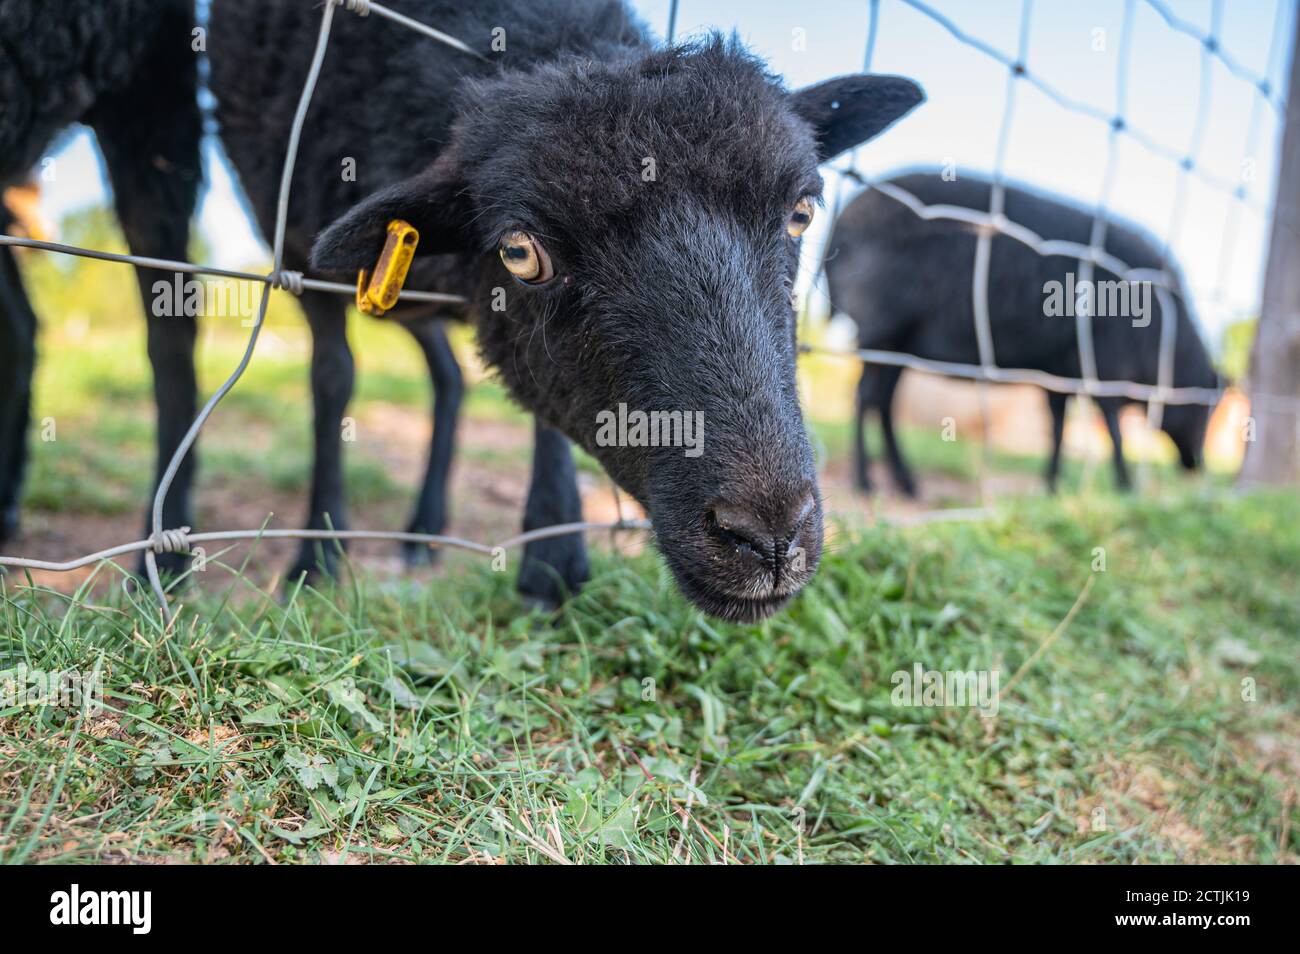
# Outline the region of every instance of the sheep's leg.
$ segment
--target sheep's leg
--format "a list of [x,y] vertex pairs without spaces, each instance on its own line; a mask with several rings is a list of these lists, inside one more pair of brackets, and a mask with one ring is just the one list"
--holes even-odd
[[[346,299],[337,295],[309,291],[300,296],[309,324],[313,341],[310,370],[314,417],[314,460],[311,499],[307,522],[308,529],[347,529],[342,452],[342,429],[344,415],[353,391],[354,363],[346,335]],[[313,580],[320,573],[334,575],[343,542],[304,540],[299,555],[289,574],[289,581],[294,582],[304,575]]]
[[1122,405],[1120,401],[1113,399],[1099,399],[1098,403],[1103,414],[1113,447],[1113,458],[1117,487],[1122,491],[1128,492],[1131,488],[1131,483],[1126,462],[1124,458],[1119,418],[1119,413]]
[[[414,337],[422,350],[429,368],[434,391],[432,440],[424,481],[408,528],[409,532],[441,534],[448,520],[447,487],[459,410],[464,391],[463,375],[447,338],[443,321],[425,318],[402,323]],[[403,544],[407,566],[421,565],[435,560],[440,552],[421,544]]]
[[[577,476],[569,440],[559,432],[537,423],[535,427],[534,460],[530,487],[524,518],[524,530],[582,520],[582,506],[577,484]],[[556,608],[567,596],[577,592],[590,576],[583,534],[576,533],[533,542],[526,545],[517,584],[518,589],[527,601],[548,609]]]
[[0,353],[3,364],[0,368],[0,543],[12,538],[18,531],[23,476],[26,462],[31,383],[35,359],[36,317],[27,298],[10,247],[0,247]]
[[853,476],[855,487],[862,492],[869,492],[873,489],[870,474],[870,464],[865,433],[868,411],[874,402],[875,384],[879,370],[878,366],[864,363],[857,389],[854,412],[853,453]]
[[1052,447],[1046,474],[1046,481],[1049,492],[1055,493],[1059,476],[1068,394],[1048,391],[1046,395],[1049,408],[1052,418]]
[[[146,79],[123,94],[100,100],[91,119],[113,189],[116,211],[130,250],[134,255],[177,260],[186,260],[190,221],[201,179],[199,151],[200,123],[192,85],[161,71],[143,70]],[[197,413],[197,384],[194,361],[198,316],[185,315],[173,295],[177,274],[148,268],[135,269],[147,323],[147,349],[152,368],[157,420],[154,490]],[[189,494],[195,470],[195,455],[192,450],[180,465],[163,505],[162,520],[164,530],[193,525]],[[165,574],[177,575],[186,569],[187,555],[161,554],[157,563]],[[146,533],[152,529],[151,507],[146,512]]]
[[896,366],[885,366],[880,368],[877,399],[881,422],[885,451],[894,481],[901,492],[909,497],[915,497],[917,493],[916,483],[898,445],[894,429],[893,415],[893,398],[903,370]]
[[[153,371],[153,388],[157,417],[155,474],[151,488],[150,503],[145,512],[145,534],[152,532],[152,500],[165,470],[197,413],[197,386],[193,355],[197,332],[197,320],[193,316],[157,317],[150,314],[147,320],[147,351]],[[194,525],[191,507],[191,489],[196,466],[195,452],[192,448],[178,468],[164,503],[162,513],[163,530]],[[158,566],[164,575],[179,575],[185,571],[188,558],[185,554],[169,553],[158,555]],[[146,294],[152,282],[146,270],[141,269],[137,275],[142,294]]]
[[[158,317],[150,313],[147,320],[147,351],[153,371],[154,395],[157,412],[156,466],[149,507],[145,514],[146,534],[152,532],[152,499],[166,468],[197,414],[197,384],[194,363],[194,349],[197,336],[197,318],[184,316]],[[179,467],[164,502],[162,513],[163,530],[194,525],[191,507],[191,489],[196,466],[196,452],[192,448]],[[179,575],[187,569],[188,555],[179,553],[158,554],[158,566],[163,574]],[[149,269],[137,269],[137,276],[143,295],[147,293],[153,282]],[[161,272],[152,275],[162,279]]]

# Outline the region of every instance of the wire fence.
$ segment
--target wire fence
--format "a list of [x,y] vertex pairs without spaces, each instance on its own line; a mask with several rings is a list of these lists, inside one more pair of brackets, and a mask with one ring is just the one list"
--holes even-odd
[[[336,10],[340,8],[363,17],[373,14],[390,20],[472,57],[485,58],[460,40],[371,0],[328,0],[324,5],[312,59],[291,125],[288,145],[280,179],[272,246],[273,268],[266,275],[94,250],[48,242],[0,235],[0,243],[142,266],[260,282],[263,289],[245,349],[235,369],[205,403],[175,451],[160,480],[152,502],[150,537],[116,546],[64,562],[0,556],[0,565],[65,573],[114,557],[143,552],[147,576],[167,626],[176,619],[157,565],[158,553],[186,553],[207,542],[282,539],[345,541],[372,540],[418,543],[494,557],[505,551],[538,540],[590,531],[650,530],[648,520],[622,519],[609,523],[578,522],[539,528],[487,545],[455,536],[393,531],[290,529],[260,529],[192,533],[189,527],[171,528],[163,527],[162,506],[179,469],[216,407],[241,378],[252,359],[266,316],[271,289],[283,289],[298,296],[308,289],[352,295],[356,289],[344,284],[307,278],[300,272],[284,269],[284,253],[291,183],[306,117],[321,71]],[[402,290],[401,300],[456,303],[466,301],[462,296]]]
[[[949,219],[975,225],[977,236],[972,298],[980,360],[978,365],[930,360],[902,352],[832,349],[803,345],[800,351],[855,358],[861,362],[904,367],[981,383],[981,411],[987,435],[987,405],[982,389],[989,383],[1022,383],[1085,397],[1116,397],[1148,402],[1148,423],[1158,428],[1164,405],[1218,403],[1223,389],[1172,387],[1175,321],[1162,320],[1157,384],[1100,379],[1092,346],[1090,309],[1080,308],[1076,317],[1082,378],[1066,378],[1031,369],[998,367],[994,356],[988,305],[988,272],[994,235],[1017,240],[1041,254],[1077,258],[1082,280],[1101,267],[1126,280],[1151,282],[1164,316],[1173,314],[1172,296],[1182,293],[1171,271],[1132,268],[1105,251],[1110,192],[1116,175],[1117,141],[1123,135],[1176,166],[1180,199],[1191,176],[1232,197],[1219,274],[1223,275],[1236,216],[1243,207],[1266,214],[1240,184],[1221,179],[1197,163],[1214,60],[1255,90],[1248,128],[1248,151],[1258,135],[1262,105],[1280,116],[1285,104],[1268,79],[1274,64],[1257,74],[1226,51],[1220,38],[1224,0],[1214,0],[1209,33],[1175,16],[1161,0],[1144,0],[1171,29],[1187,35],[1202,45],[1196,126],[1185,153],[1170,148],[1128,123],[1125,111],[1131,31],[1136,0],[1126,0],[1115,112],[1110,114],[1062,92],[1028,67],[1033,0],[1023,0],[1017,51],[1014,57],[960,29],[950,18],[920,0],[888,0],[908,6],[934,21],[956,40],[983,53],[1009,69],[993,174],[993,190],[988,211],[927,204],[892,183],[871,181],[857,171],[856,152],[843,168],[833,199],[833,218],[840,212],[845,180],[877,189],[925,219]],[[62,562],[0,555],[0,565],[64,573],[127,554],[143,553],[149,581],[167,626],[175,620],[156,562],[157,554],[188,552],[208,542],[272,539],[325,540],[376,540],[425,544],[488,556],[541,539],[592,531],[649,530],[649,521],[623,518],[609,523],[578,522],[540,528],[488,545],[449,535],[364,530],[262,529],[203,532],[163,527],[162,505],[179,469],[216,407],[242,377],[257,347],[272,288],[299,295],[308,290],[353,295],[353,286],[311,278],[283,267],[290,189],[303,126],[321,71],[336,10],[386,18],[471,57],[485,58],[463,42],[372,0],[326,0],[309,69],[294,116],[278,191],[270,273],[262,274],[94,250],[0,234],[0,243],[133,265],[262,283],[263,289],[243,354],[235,369],[202,407],[161,477],[152,502],[150,536]],[[1005,157],[1019,84],[1033,85],[1061,107],[1110,126],[1106,170],[1088,245],[1044,239],[1003,215]],[[871,69],[878,34],[880,0],[871,0],[864,71]],[[401,300],[463,304],[463,296],[403,289]],[[1166,261],[1183,224],[1181,201],[1177,201],[1165,240]],[[1300,399],[1290,395],[1252,395],[1252,400],[1274,402],[1300,416]],[[678,0],[670,0],[667,36],[671,43],[677,30]],[[983,509],[954,511],[952,516],[963,519],[986,513]],[[813,286],[825,276],[820,266]]]
[[[972,290],[972,304],[980,361],[978,365],[931,360],[905,353],[865,349],[848,352],[863,362],[903,367],[981,382],[1032,384],[1051,391],[1090,397],[1113,397],[1148,402],[1148,423],[1158,429],[1164,406],[1175,404],[1217,405],[1225,389],[1172,386],[1177,323],[1163,318],[1174,314],[1173,298],[1184,293],[1171,267],[1172,250],[1183,227],[1188,179],[1195,176],[1210,188],[1231,198],[1223,229],[1217,286],[1221,288],[1231,259],[1238,217],[1243,207],[1265,216],[1268,210],[1249,196],[1243,184],[1217,177],[1199,163],[1214,61],[1254,89],[1244,152],[1251,155],[1258,140],[1263,105],[1280,121],[1286,105],[1269,80],[1281,47],[1274,43],[1265,72],[1254,72],[1229,53],[1221,40],[1224,0],[1212,0],[1210,32],[1203,32],[1175,15],[1161,0],[1143,0],[1169,28],[1195,39],[1202,49],[1194,126],[1186,151],[1173,150],[1128,121],[1127,106],[1134,15],[1139,0],[1126,0],[1120,37],[1114,111],[1110,113],[1069,95],[1033,71],[1028,63],[1034,0],[1022,0],[1017,52],[1012,55],[966,32],[949,17],[921,0],[890,0],[914,10],[941,27],[950,37],[1004,66],[1008,74],[993,167],[989,209],[982,210],[950,205],[929,205],[895,183],[871,180],[858,171],[856,149],[845,166],[834,169],[840,175],[832,200],[832,221],[839,218],[846,180],[872,188],[903,205],[922,219],[959,221],[973,226],[977,235]],[[1105,269],[1125,281],[1150,283],[1162,313],[1157,384],[1099,378],[1092,334],[1093,307],[1076,307],[1076,334],[1082,378],[1067,378],[1035,370],[998,367],[994,351],[988,299],[989,270],[993,236],[1003,236],[1022,243],[1040,255],[1074,258],[1079,262],[1079,285],[1091,284],[1096,267]],[[1045,239],[1003,214],[1006,186],[1003,174],[1019,85],[1029,83],[1061,108],[1109,126],[1102,188],[1093,212],[1089,243]],[[1166,269],[1133,268],[1105,250],[1105,241],[1122,136],[1176,167],[1175,200],[1162,247]],[[881,0],[871,0],[864,71],[870,72],[877,43]],[[1300,428],[1300,399],[1292,395],[1251,394],[1252,401],[1294,413]],[[1278,0],[1275,31],[1284,34],[1288,4]],[[826,297],[824,259],[812,284]],[[804,346],[805,352],[846,354],[839,350]]]

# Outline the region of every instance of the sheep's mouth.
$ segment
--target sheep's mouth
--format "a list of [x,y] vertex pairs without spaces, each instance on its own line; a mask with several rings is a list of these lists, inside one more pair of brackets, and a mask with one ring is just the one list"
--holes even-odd
[[669,558],[669,565],[673,571],[683,595],[691,602],[709,615],[729,621],[741,623],[754,623],[770,617],[792,600],[802,589],[803,583],[789,588],[763,595],[741,594],[726,591],[693,573]]
[[657,547],[673,576],[679,590],[686,599],[710,616],[732,622],[755,623],[772,616],[793,600],[813,578],[821,554],[820,509],[809,517],[804,563],[776,562],[770,552],[743,538],[730,539],[711,522],[707,511],[685,529],[675,524],[673,512],[657,515],[652,507],[647,507],[656,531]]

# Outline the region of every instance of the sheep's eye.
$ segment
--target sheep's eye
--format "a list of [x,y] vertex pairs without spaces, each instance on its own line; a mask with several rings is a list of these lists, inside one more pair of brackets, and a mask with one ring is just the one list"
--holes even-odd
[[531,235],[522,231],[512,231],[502,238],[499,247],[501,260],[509,272],[520,281],[532,284],[539,284],[549,280],[553,275],[553,269],[548,255],[539,242]]
[[792,237],[799,238],[813,221],[814,207],[809,198],[805,197],[798,200],[787,224],[787,231]]

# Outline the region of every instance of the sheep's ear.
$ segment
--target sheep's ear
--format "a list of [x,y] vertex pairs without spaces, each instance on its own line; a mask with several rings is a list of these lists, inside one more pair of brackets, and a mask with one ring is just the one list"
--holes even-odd
[[374,265],[383,248],[388,224],[392,219],[402,219],[413,225],[420,234],[416,255],[450,253],[466,250],[471,242],[467,226],[471,219],[470,205],[463,183],[450,162],[440,161],[420,174],[376,192],[358,204],[317,236],[311,254],[312,269],[327,273],[350,273]]
[[814,131],[821,161],[828,161],[843,152],[874,137],[923,101],[925,97],[921,87],[907,78],[889,75],[857,74],[835,78],[791,93],[792,107],[797,114],[811,125]]

